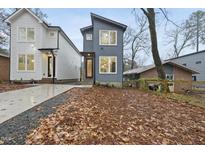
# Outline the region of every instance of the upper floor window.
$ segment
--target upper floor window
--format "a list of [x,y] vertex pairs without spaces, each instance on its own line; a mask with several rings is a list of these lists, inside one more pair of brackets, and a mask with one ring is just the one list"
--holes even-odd
[[109,30],[100,30],[99,33],[99,44],[102,45],[117,45],[117,31]]
[[186,63],[181,64],[185,66],[186,66]]
[[19,27],[18,32],[18,40],[21,41],[34,41],[35,39],[35,32],[34,28]]
[[86,34],[86,40],[92,40],[92,34]]
[[172,81],[173,79],[173,74],[166,74],[166,79]]
[[50,39],[51,38],[55,38],[56,37],[56,33],[54,31],[50,31],[49,34]]
[[203,62],[199,61],[196,61],[196,64],[201,64]]

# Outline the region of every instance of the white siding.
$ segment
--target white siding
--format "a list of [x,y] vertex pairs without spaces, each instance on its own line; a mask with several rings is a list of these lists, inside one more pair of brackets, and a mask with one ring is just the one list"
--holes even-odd
[[[28,80],[32,79],[39,80],[40,80],[42,76],[41,71],[41,53],[37,49],[41,47],[42,43],[42,30],[43,28],[41,24],[31,15],[28,12],[24,11],[21,15],[17,17],[13,20],[11,22],[11,66],[10,79],[13,80],[21,80],[19,79]],[[35,54],[35,71],[33,72],[18,72],[18,54],[28,54],[30,53]],[[36,38],[34,42],[19,42],[18,39],[18,27],[30,27],[35,28],[35,38]]]
[[56,74],[58,80],[69,79],[80,79],[80,73],[81,61],[81,57],[73,48],[64,38],[60,33],[59,35],[59,48],[60,48],[57,53],[56,64],[57,73]]

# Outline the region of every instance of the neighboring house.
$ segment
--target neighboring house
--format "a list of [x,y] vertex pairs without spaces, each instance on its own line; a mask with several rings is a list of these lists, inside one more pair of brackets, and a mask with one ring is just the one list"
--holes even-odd
[[[192,69],[182,65],[169,61],[165,61],[167,62],[163,62],[163,65],[167,80],[174,81],[173,84],[173,90],[176,92],[181,92],[185,90],[191,90],[192,88],[192,74],[198,74],[198,72]],[[142,67],[141,67],[127,71],[123,73],[124,75],[125,80],[133,79],[148,78],[157,78],[158,76],[158,74],[155,65],[150,65]]]
[[126,31],[127,26],[123,24],[117,22],[103,17],[92,13],[91,14],[92,25],[80,29],[83,36],[83,52],[80,53],[84,56],[83,68],[84,66],[83,76],[83,80],[87,80],[89,79],[93,81],[93,83],[100,84],[108,84],[121,87],[123,79],[123,36],[125,29]]
[[5,53],[0,52],[0,81],[9,81],[9,55]]
[[197,52],[196,52],[184,55],[177,58],[168,59],[168,61],[171,61],[176,62],[180,64],[185,66],[190,67],[198,71],[201,74],[193,74],[192,78],[194,82],[195,81],[205,81],[205,50]]
[[[126,71],[131,69],[132,62],[133,61],[128,58],[123,58],[124,65],[124,69],[122,70]],[[134,63],[133,68],[137,68],[138,67],[136,61],[134,61]]]
[[27,81],[34,80],[42,82],[66,82],[72,80],[80,80],[81,60],[81,56],[79,51],[62,29],[58,26],[51,26],[44,22],[31,11],[28,9],[23,8],[18,10],[11,15],[5,20],[10,26],[11,31],[10,50],[10,80],[20,80]]

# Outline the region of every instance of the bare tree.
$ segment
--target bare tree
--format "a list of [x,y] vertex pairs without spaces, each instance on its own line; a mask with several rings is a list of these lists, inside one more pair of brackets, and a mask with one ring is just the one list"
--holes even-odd
[[137,59],[136,57],[137,53],[139,53],[141,51],[147,54],[149,53],[150,45],[149,41],[149,37],[147,33],[148,28],[147,25],[147,19],[143,16],[139,16],[136,14],[134,14],[135,19],[136,23],[136,30],[132,29],[133,28],[128,28],[126,32],[125,31],[124,40],[125,40],[124,43],[125,50],[131,50],[131,55],[130,55],[132,63],[131,64],[131,69],[133,69],[135,64],[136,59],[139,60],[139,56]]
[[141,8],[142,11],[147,18],[148,19],[149,27],[151,42],[152,53],[154,62],[158,73],[158,77],[161,79],[165,79],[165,74],[161,60],[159,55],[158,46],[157,36],[156,27],[155,16],[155,12],[154,8],[146,8],[148,9]]
[[169,39],[168,44],[172,44],[173,48],[172,52],[170,56],[170,58],[179,57],[179,56],[184,49],[191,46],[192,45],[190,41],[192,37],[192,33],[188,30],[186,29],[186,25],[182,26],[180,26],[184,28],[174,27],[176,28],[167,33],[168,39]]

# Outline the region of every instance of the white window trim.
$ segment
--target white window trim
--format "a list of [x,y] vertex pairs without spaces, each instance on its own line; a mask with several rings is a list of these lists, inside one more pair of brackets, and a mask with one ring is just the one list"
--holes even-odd
[[[99,45],[108,46],[117,46],[117,31],[115,30],[99,30]],[[101,41],[101,32],[104,31],[108,31],[109,33],[109,44],[102,44]],[[116,39],[115,44],[110,44],[110,32],[115,32],[115,35]]]
[[[31,42],[35,42],[36,40],[36,29],[33,27],[19,26],[17,26],[17,42],[28,42],[26,43]],[[29,28],[33,28],[34,30],[34,40],[28,41],[27,38],[27,29]],[[19,28],[26,28],[26,40],[20,40],[19,37]]]
[[[25,72],[29,72],[27,73],[31,72],[31,73],[35,72],[35,66],[36,62],[35,58],[35,54],[31,53],[26,53],[28,54],[23,53],[19,53],[17,57],[17,72],[22,72],[20,73]],[[27,70],[27,55],[34,55],[34,70]],[[19,55],[25,55],[25,70],[19,70],[18,66],[19,64]]]
[[[99,74],[117,74],[117,56],[99,56]],[[101,58],[106,58],[104,57],[109,57],[109,64],[110,64],[110,59],[114,57],[116,61],[115,66],[115,72],[110,72],[110,65],[109,66],[108,64],[109,70],[109,72],[101,72],[101,68],[100,70],[101,66]]]
[[[93,39],[92,33],[86,33],[86,37],[85,35],[87,41],[92,41]],[[90,35],[91,37],[91,39],[87,39],[87,35]]]

